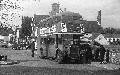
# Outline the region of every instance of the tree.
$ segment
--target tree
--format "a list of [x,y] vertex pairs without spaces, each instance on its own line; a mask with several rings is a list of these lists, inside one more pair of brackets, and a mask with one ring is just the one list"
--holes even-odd
[[[14,28],[15,30],[16,26],[20,26],[21,24],[20,25],[21,21],[21,15],[22,7],[20,5],[20,0],[2,0],[0,4],[0,21],[2,22],[3,26],[3,27],[7,27],[11,28],[11,26],[13,30]],[[16,23],[16,21],[17,21],[17,22]]]
[[103,30],[105,34],[120,34],[120,29],[108,27],[109,28],[104,28]]
[[14,32],[10,26],[10,28],[6,27],[3,27],[2,23],[0,26],[0,35],[8,36],[9,34],[13,34]]
[[23,38],[26,36],[31,36],[32,30],[31,22],[32,24],[32,19],[33,18],[26,16],[22,18],[22,23],[21,27],[22,25],[20,32],[20,37]]

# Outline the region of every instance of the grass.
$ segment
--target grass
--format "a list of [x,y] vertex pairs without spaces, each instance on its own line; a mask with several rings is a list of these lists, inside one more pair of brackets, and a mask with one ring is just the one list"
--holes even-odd
[[59,68],[54,68],[40,67],[33,67],[19,66],[12,66],[10,67],[0,67],[0,75],[119,75],[120,73],[120,71],[118,70],[110,71],[106,70],[92,71],[88,71],[80,70],[82,71],[74,70]]
[[56,68],[58,69],[54,68],[50,68],[42,67],[32,67],[18,66],[12,66],[10,67],[0,67],[0,75],[78,75],[82,73],[82,74],[87,75],[90,73],[83,71],[72,70],[66,69],[59,68],[61,69]]

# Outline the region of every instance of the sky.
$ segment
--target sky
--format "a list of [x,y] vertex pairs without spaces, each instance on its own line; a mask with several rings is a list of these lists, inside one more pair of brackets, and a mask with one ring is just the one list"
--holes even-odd
[[[109,27],[120,28],[120,7],[119,9],[120,5],[120,0],[19,0],[20,2],[20,7],[21,5],[24,9],[23,10],[22,15],[27,16],[33,16],[34,14],[47,15],[48,15],[52,8],[51,9],[51,4],[54,3],[58,3],[60,4],[60,8],[62,9],[66,8],[68,12],[69,11],[79,13],[81,15],[82,15],[84,20],[95,21],[97,17],[99,9],[100,11],[101,9],[102,15],[102,26],[105,27]],[[13,1],[15,0],[10,0]]]

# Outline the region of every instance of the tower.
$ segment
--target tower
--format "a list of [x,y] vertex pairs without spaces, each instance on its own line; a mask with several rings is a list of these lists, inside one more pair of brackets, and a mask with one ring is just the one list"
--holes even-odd
[[98,11],[98,14],[97,19],[98,25],[101,25],[101,11],[102,10]]
[[50,12],[50,16],[57,15],[55,14],[59,13],[59,10],[60,4],[56,3],[53,3],[52,6],[52,11]]

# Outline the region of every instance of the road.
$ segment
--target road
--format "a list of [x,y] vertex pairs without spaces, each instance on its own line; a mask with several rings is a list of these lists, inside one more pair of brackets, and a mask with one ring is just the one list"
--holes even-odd
[[[38,58],[40,57],[35,56],[34,58],[32,57],[31,56],[31,51],[29,50],[19,50],[3,49],[1,47],[0,52],[0,54],[7,55],[8,57],[8,59],[15,60],[19,60],[20,62],[19,64],[9,65],[1,65],[0,75],[8,73],[8,75],[21,75],[19,74],[23,75],[23,74],[25,75],[29,73],[29,74],[33,75],[35,72],[35,75],[57,75],[55,74],[62,75],[71,75],[75,74],[77,75],[81,74],[84,75],[82,74],[87,75],[92,75],[94,72],[94,74],[97,73],[95,74],[103,73],[107,71],[106,68],[99,66],[97,66],[93,65],[97,63],[87,64],[59,64],[56,62],[48,60],[42,59]],[[111,72],[107,72],[108,74]],[[42,73],[44,74],[41,74]]]

